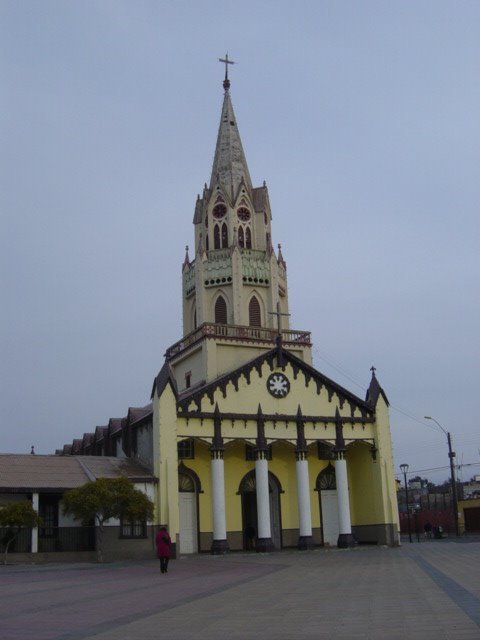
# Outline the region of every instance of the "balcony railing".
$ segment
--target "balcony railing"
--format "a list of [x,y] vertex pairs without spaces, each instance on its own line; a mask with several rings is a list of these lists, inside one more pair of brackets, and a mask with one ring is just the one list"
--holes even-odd
[[[168,360],[182,352],[188,348],[208,338],[220,338],[234,341],[257,342],[265,342],[275,344],[278,333],[275,329],[259,327],[232,325],[228,325],[209,323],[205,323],[166,350],[165,356]],[[282,341],[285,346],[302,345],[307,346],[311,345],[311,332],[291,330],[281,330]]]

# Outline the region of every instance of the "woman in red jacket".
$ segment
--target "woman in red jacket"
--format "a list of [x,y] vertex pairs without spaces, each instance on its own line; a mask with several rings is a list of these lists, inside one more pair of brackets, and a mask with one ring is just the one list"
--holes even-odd
[[156,536],[156,543],[157,555],[160,560],[160,569],[162,573],[168,573],[168,564],[170,556],[171,544],[171,539],[167,531],[166,527],[162,526]]

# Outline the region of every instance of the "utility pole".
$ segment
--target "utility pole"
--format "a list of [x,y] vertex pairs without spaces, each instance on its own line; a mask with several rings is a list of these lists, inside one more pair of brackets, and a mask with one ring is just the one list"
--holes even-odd
[[412,543],[411,527],[410,520],[410,513],[409,502],[408,487],[406,475],[409,468],[409,464],[400,464],[400,468],[404,476],[404,482],[406,499],[407,519],[408,528],[409,542]]
[[456,457],[456,453],[452,450],[451,435],[436,419],[430,416],[424,416],[425,419],[431,420],[436,423],[443,433],[447,436],[448,452],[450,467],[450,476],[452,495],[452,505],[456,536],[459,537],[458,508],[457,494],[456,487],[455,471],[454,458]]

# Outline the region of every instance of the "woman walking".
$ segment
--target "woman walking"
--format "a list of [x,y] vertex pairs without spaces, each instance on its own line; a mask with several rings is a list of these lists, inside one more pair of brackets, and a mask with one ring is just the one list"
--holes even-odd
[[170,556],[171,546],[171,539],[167,531],[166,527],[162,526],[159,531],[156,535],[156,543],[157,555],[160,560],[160,569],[162,573],[168,573],[168,564]]

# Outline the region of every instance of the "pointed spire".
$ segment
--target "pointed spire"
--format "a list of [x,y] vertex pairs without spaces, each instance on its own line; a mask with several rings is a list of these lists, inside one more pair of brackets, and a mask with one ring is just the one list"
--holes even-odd
[[198,256],[202,257],[205,252],[205,250],[203,238],[203,235],[200,231],[199,238],[199,239],[196,252]]
[[336,434],[334,451],[337,455],[342,454],[346,451],[346,447],[345,442],[343,435],[343,425],[338,407],[337,406],[335,414],[335,430]]
[[217,403],[215,403],[214,416],[214,436],[212,441],[211,450],[217,453],[223,452],[224,446],[223,439],[221,429],[221,416],[219,408]]
[[366,397],[366,401],[375,406],[380,395],[383,397],[387,405],[390,404],[388,400],[385,393],[379,383],[376,377],[376,369],[373,365],[370,369],[372,375],[369,387],[367,391]]
[[271,239],[271,235],[268,231],[266,234],[266,249],[268,257],[271,258],[271,257],[274,252],[274,251]]
[[219,183],[233,201],[238,192],[242,177],[248,190],[252,190],[252,184],[236,120],[228,89],[230,85],[226,71],[226,78],[224,82],[225,92],[212,170],[210,184],[211,190]]
[[296,451],[297,459],[306,459],[307,447],[304,430],[304,423],[303,416],[300,405],[298,405],[296,424],[297,430],[297,440]]
[[265,436],[265,421],[263,411],[259,402],[257,414],[257,430],[256,447],[257,451],[266,451],[268,447],[267,442]]
[[285,269],[286,267],[286,263],[283,257],[283,255],[281,249],[281,245],[279,242],[278,247],[278,255],[277,262],[283,266]]
[[189,255],[188,250],[189,252],[189,247],[190,246],[186,245],[185,250],[186,251],[184,260],[183,265],[183,270],[190,267],[190,262]]

